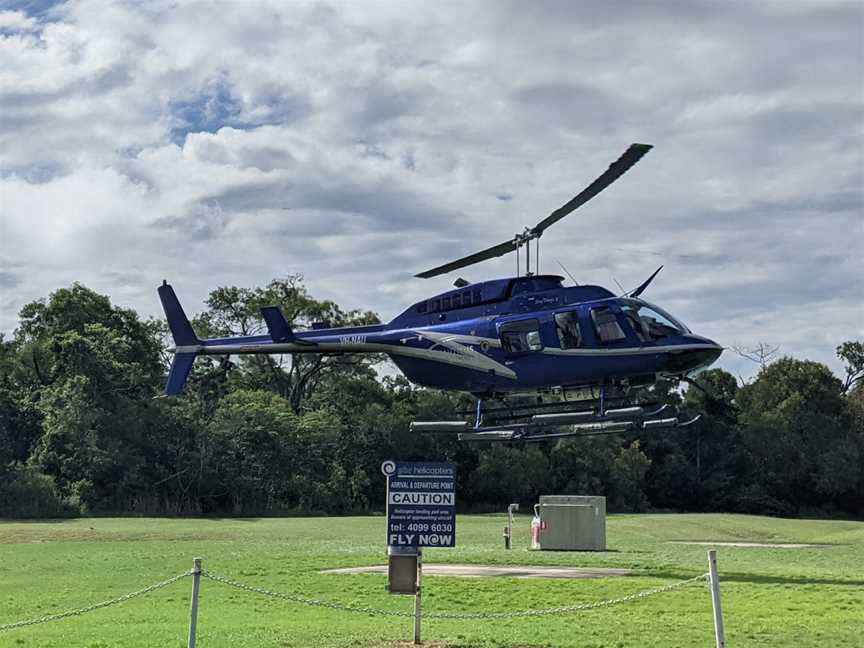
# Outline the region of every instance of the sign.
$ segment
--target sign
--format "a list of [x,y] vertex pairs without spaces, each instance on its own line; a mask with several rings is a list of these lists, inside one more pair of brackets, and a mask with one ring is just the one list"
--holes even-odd
[[453,463],[403,462],[384,461],[382,471],[387,477],[387,544],[392,547],[455,547],[455,490],[456,468]]

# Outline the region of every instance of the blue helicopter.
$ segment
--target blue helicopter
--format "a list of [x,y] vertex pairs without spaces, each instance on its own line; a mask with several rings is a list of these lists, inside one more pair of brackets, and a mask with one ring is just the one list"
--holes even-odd
[[[181,392],[197,355],[312,353],[321,354],[367,353],[388,355],[410,381],[426,387],[472,393],[478,401],[470,420],[413,422],[414,431],[455,433],[463,440],[536,440],[562,436],[612,433],[635,429],[653,429],[685,426],[697,419],[682,421],[666,407],[650,403],[613,406],[625,400],[632,386],[651,385],[661,378],[687,380],[689,375],[712,364],[723,351],[715,341],[693,334],[678,318],[640,298],[662,266],[635,290],[618,296],[603,287],[591,285],[564,286],[562,276],[539,274],[539,240],[544,231],[614,182],[652,148],[648,144],[633,144],[607,170],[578,195],[533,227],[500,244],[416,275],[421,278],[433,277],[514,251],[517,255],[517,276],[474,283],[457,278],[454,289],[418,302],[386,324],[345,328],[327,328],[327,324],[314,324],[312,330],[294,331],[277,306],[260,309],[269,334],[201,340],[196,336],[171,286],[165,282],[157,289],[176,346],[165,390],[168,396]],[[537,402],[513,404],[508,400],[530,394]],[[531,241],[535,241],[536,273],[531,273]],[[519,272],[520,252],[525,249],[525,274]]]

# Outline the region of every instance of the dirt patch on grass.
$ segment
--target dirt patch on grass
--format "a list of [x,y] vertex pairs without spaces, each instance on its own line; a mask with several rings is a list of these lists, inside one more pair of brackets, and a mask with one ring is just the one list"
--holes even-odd
[[[624,576],[630,574],[630,570],[613,568],[570,568],[526,566],[494,566],[447,564],[427,564],[423,564],[423,576],[487,577],[541,578],[572,579],[599,578],[614,576]],[[325,570],[320,573],[337,574],[387,573],[388,569],[387,564],[371,566]]]

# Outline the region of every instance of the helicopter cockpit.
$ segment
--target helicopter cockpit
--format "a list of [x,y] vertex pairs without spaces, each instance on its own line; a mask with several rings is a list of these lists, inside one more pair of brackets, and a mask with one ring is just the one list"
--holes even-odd
[[643,342],[652,342],[691,333],[690,329],[667,312],[657,306],[643,300],[634,298],[622,298],[619,302],[621,310],[637,337]]

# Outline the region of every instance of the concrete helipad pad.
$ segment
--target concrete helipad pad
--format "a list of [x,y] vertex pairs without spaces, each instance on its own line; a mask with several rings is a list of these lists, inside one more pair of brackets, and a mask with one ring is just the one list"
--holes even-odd
[[[500,576],[520,578],[567,578],[571,579],[588,578],[600,578],[614,576],[624,576],[629,574],[631,570],[612,568],[573,568],[522,566],[495,566],[444,564],[433,564],[423,563],[423,575],[466,577],[491,577]],[[326,570],[320,573],[345,574],[374,573],[386,574],[388,570],[387,565],[372,566]]]
[[807,548],[823,548],[833,546],[825,544],[789,543],[773,543],[751,542],[701,542],[679,541],[672,541],[668,544],[698,545],[701,546],[720,546],[743,547],[781,548],[790,548],[794,549]]

